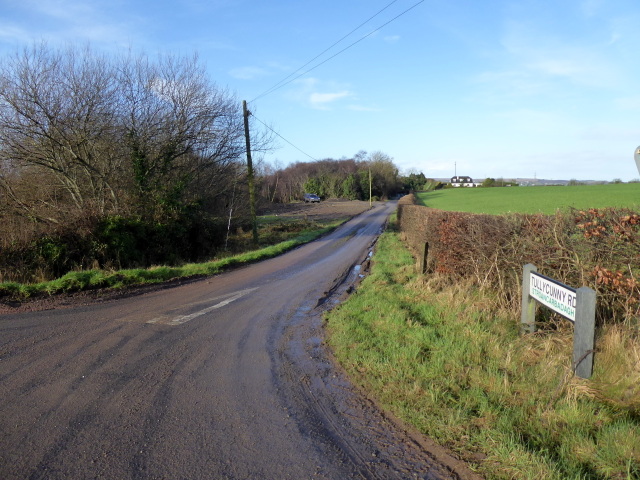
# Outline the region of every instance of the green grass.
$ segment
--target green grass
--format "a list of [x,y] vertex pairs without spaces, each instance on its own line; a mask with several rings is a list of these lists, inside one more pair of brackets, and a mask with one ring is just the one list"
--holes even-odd
[[452,188],[420,193],[416,195],[420,203],[429,207],[451,211],[463,211],[473,213],[500,214],[512,212],[554,214],[557,210],[572,207],[580,209],[612,207],[625,207],[635,209],[640,208],[640,182],[630,184],[620,184],[564,186],[517,187],[491,188]]
[[402,244],[397,233],[388,230],[378,241],[371,272],[354,295],[327,315],[329,342],[339,360],[353,379],[380,401],[383,406],[475,465],[475,469],[490,479],[571,479],[640,478],[640,433],[637,409],[618,408],[594,394],[600,382],[617,383],[608,367],[614,363],[604,351],[591,381],[567,377],[572,349],[571,330],[520,336],[518,321],[492,312],[491,300],[463,285],[426,288],[426,279],[414,274],[414,260]]
[[[309,242],[333,230],[347,219],[342,219],[322,226],[314,223],[302,222],[298,225],[303,231],[285,231],[276,235],[270,230],[266,231],[261,241],[268,242],[278,238],[277,243],[268,246],[204,263],[188,264],[176,267],[159,266],[146,269],[130,269],[111,272],[100,270],[72,271],[55,280],[31,284],[24,284],[13,282],[0,283],[0,296],[15,299],[26,299],[37,295],[46,294],[50,295],[102,288],[113,289],[120,289],[128,286],[158,283],[183,278],[213,275],[237,266],[274,257],[305,243]],[[284,237],[290,237],[282,242],[278,240]],[[273,220],[264,223],[273,224]],[[292,222],[286,222],[290,227]]]

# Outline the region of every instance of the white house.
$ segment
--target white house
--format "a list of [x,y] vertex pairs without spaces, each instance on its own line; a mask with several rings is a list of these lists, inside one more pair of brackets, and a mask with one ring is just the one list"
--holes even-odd
[[474,183],[471,177],[467,176],[456,176],[452,177],[450,182],[453,187],[475,187],[479,185],[475,183]]

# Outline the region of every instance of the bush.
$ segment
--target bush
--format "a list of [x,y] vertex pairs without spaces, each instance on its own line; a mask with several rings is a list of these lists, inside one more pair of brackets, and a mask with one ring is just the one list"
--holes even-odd
[[143,268],[160,264],[175,265],[185,262],[193,262],[211,258],[224,244],[226,229],[225,220],[214,217],[188,215],[174,221],[165,223],[150,222],[134,217],[111,216],[83,219],[81,225],[76,221],[48,233],[38,239],[10,245],[0,249],[0,282],[18,281],[24,283],[32,283],[61,277],[69,272],[91,268],[119,269],[124,268]]

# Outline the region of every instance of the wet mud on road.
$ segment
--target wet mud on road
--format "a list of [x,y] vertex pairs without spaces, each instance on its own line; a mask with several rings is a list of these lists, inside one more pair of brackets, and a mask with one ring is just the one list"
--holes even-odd
[[325,449],[339,444],[345,464],[357,466],[351,478],[374,479],[479,480],[480,476],[471,471],[465,463],[455,458],[445,449],[382,409],[363,391],[352,384],[326,344],[323,326],[323,314],[345,299],[357,286],[361,277],[368,269],[369,257],[360,265],[356,265],[353,271],[330,294],[313,307],[302,306],[280,333],[273,359],[275,381],[279,384],[280,395],[289,407],[289,414],[296,416],[296,423],[310,435],[324,439]]

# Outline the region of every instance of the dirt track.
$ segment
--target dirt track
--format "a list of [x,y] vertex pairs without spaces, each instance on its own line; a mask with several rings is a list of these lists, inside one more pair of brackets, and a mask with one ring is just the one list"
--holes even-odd
[[[369,209],[370,205],[368,201],[353,201],[333,199],[329,199],[318,203],[305,203],[273,204],[265,206],[262,210],[260,214],[269,214],[290,217],[307,218],[313,220],[327,220],[355,216]],[[381,202],[373,202],[373,205],[379,205]]]

